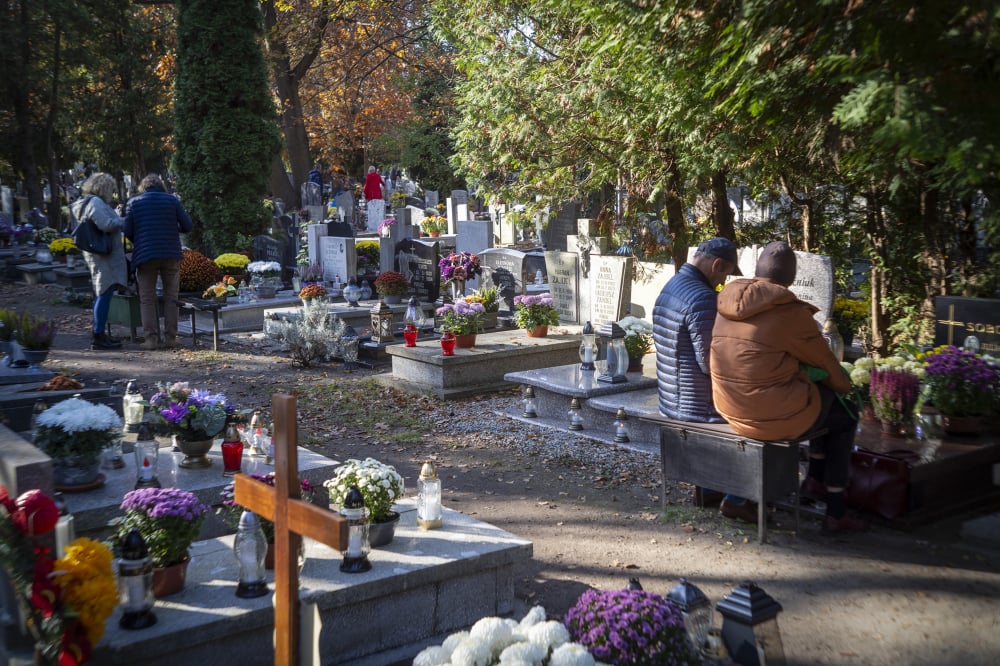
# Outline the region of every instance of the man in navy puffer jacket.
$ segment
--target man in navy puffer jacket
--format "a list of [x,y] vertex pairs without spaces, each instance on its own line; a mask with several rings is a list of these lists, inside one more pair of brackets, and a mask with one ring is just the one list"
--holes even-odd
[[[653,312],[653,331],[656,354],[659,406],[662,414],[676,420],[703,423],[725,423],[713,405],[709,360],[712,333],[717,311],[717,287],[725,282],[727,275],[742,275],[738,268],[737,249],[727,238],[715,237],[700,244],[691,261],[682,265],[664,287],[657,299]],[[728,517],[756,522],[756,506],[741,498],[727,495],[719,509]]]
[[148,350],[158,349],[161,340],[157,312],[157,278],[162,282],[164,324],[162,342],[164,347],[177,347],[178,302],[180,263],[183,256],[179,234],[192,231],[193,224],[178,198],[166,192],[163,182],[157,174],[149,174],[141,182],[139,188],[141,194],[129,200],[126,207],[124,226],[125,237],[133,242],[132,265],[135,270],[140,302],[140,311],[144,337],[143,347]]

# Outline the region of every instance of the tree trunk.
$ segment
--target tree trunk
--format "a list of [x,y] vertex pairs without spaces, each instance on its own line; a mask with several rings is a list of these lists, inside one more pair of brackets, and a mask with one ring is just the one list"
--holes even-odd
[[[19,61],[15,67],[18,71],[18,75],[11,78],[7,87],[14,110],[15,140],[18,165],[22,174],[30,208],[42,208],[44,197],[39,183],[34,152],[34,141],[32,125],[33,120],[29,102],[29,92],[26,88],[29,78],[29,71],[32,61],[32,51],[28,36],[31,29],[31,20],[28,2],[20,2],[20,29],[13,30],[20,40],[17,45],[8,45],[12,52],[17,54]],[[21,215],[26,215],[28,211],[21,211]]]
[[281,154],[275,156],[272,162],[271,173],[269,180],[270,189],[272,196],[280,198],[284,201],[286,210],[294,210],[298,199],[295,191],[285,169]]
[[734,213],[729,204],[727,189],[727,174],[725,170],[717,170],[711,177],[713,219],[719,236],[735,241],[735,230]]
[[54,19],[53,38],[53,49],[49,106],[45,130],[46,159],[50,192],[50,198],[47,212],[48,226],[61,231],[61,181],[58,175],[58,169],[53,142],[54,129],[59,108],[59,79],[61,68],[61,22],[57,14]]
[[686,260],[688,248],[688,231],[682,203],[681,178],[675,160],[670,167],[670,174],[665,201],[665,208],[667,217],[668,233],[671,240],[671,253],[676,271]]
[[865,226],[866,232],[874,256],[871,272],[869,276],[871,284],[871,349],[866,350],[878,357],[887,354],[888,340],[885,334],[888,322],[881,305],[886,288],[885,269],[888,257],[887,236],[880,198],[876,190],[872,188],[865,194],[866,204]]

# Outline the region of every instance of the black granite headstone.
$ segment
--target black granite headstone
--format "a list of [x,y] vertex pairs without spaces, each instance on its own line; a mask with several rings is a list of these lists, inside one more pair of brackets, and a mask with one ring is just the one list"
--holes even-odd
[[544,245],[547,250],[556,250],[567,251],[567,235],[577,234],[577,219],[579,215],[579,205],[575,203],[568,203],[560,209],[554,219],[551,219],[542,234]]
[[534,284],[540,270],[541,272],[542,283],[547,283],[547,269],[545,259],[544,250],[530,250],[525,253],[524,264],[524,278],[527,284]]
[[284,251],[284,244],[280,241],[266,235],[260,235],[254,238],[253,247],[254,261],[273,261],[283,265]]
[[405,239],[396,244],[394,262],[394,268],[404,276],[412,287],[414,295],[422,302],[427,303],[436,301],[439,296],[440,286],[440,271],[438,265],[438,242],[428,242],[412,239]]
[[354,228],[350,222],[331,221],[327,223],[328,230],[327,235],[332,237],[353,238],[354,236]]
[[483,286],[494,286],[498,288],[501,312],[509,313],[514,311],[514,296],[524,293],[525,275],[524,271],[525,253],[521,251],[501,248],[483,250],[479,255],[481,265],[483,269],[482,282]]
[[948,344],[962,347],[969,336],[974,336],[978,339],[981,352],[996,356],[1000,350],[1000,300],[960,297],[940,296],[935,298],[935,345]]

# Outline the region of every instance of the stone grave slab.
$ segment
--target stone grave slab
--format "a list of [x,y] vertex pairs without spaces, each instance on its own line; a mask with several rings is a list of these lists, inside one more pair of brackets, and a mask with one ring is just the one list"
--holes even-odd
[[395,258],[394,262],[395,270],[403,274],[407,281],[411,285],[413,294],[422,302],[433,302],[438,299],[440,290],[440,271],[438,267],[439,251],[439,244],[435,242],[427,242],[415,239],[406,239],[396,245]]
[[996,356],[1000,353],[1000,299],[988,299],[942,296],[937,296],[935,300],[935,345],[948,344],[962,347],[969,336],[973,336],[979,340],[981,352]]

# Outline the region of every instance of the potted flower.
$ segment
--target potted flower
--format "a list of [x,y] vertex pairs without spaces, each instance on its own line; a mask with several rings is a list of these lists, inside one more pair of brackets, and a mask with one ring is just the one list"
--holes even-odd
[[[350,459],[336,469],[334,477],[325,481],[323,485],[328,490],[331,507],[339,510],[351,486],[357,486],[363,495],[365,503],[373,527],[370,538],[370,546],[376,547],[390,542],[400,515],[391,509],[394,503],[404,495],[404,481],[392,465],[387,465],[369,457],[362,461]],[[375,526],[381,524],[386,525],[386,529],[377,529]]]
[[95,484],[99,478],[99,462],[101,453],[121,437],[122,420],[112,408],[103,404],[96,404],[77,398],[69,398],[39,413],[34,434],[34,444],[53,460],[53,474],[56,487],[86,487]]
[[179,291],[184,292],[201,293],[209,286],[218,280],[219,270],[215,263],[202,253],[189,249],[183,249],[180,265]]
[[107,620],[118,605],[118,590],[112,566],[112,553],[106,545],[85,537],[78,538],[67,546],[63,557],[57,559],[51,549],[41,542],[49,539],[59,517],[59,510],[51,497],[36,489],[30,490],[15,499],[10,497],[6,488],[0,485],[0,562],[34,644],[36,664],[83,664],[89,658],[92,648],[103,636]]
[[16,341],[21,348],[21,354],[30,365],[34,366],[45,361],[47,357],[56,333],[55,322],[46,318],[26,313],[18,318],[14,336]]
[[[222,502],[216,512],[233,531],[237,529],[244,507],[235,502],[235,489],[234,484],[230,482],[221,492]],[[264,566],[269,569],[274,569],[274,522],[262,516],[258,516],[259,523],[265,536],[268,548]],[[309,480],[304,478],[300,480],[301,499],[313,504],[318,502],[319,491]],[[252,473],[249,477],[273,487],[275,483],[275,475],[272,471],[264,475]],[[300,563],[304,557],[304,552],[300,552]]]
[[180,466],[187,468],[209,467],[212,463],[205,455],[211,447],[215,437],[221,433],[229,417],[235,417],[240,413],[226,398],[222,393],[215,393],[202,389],[191,389],[187,382],[179,382],[167,386],[159,385],[159,391],[149,399],[151,419],[164,431],[175,436],[177,444],[186,455]]
[[324,298],[328,293],[325,287],[319,284],[308,284],[300,290],[298,295],[301,300],[307,305],[313,304],[314,301],[318,302]]
[[242,280],[246,273],[246,268],[250,261],[249,257],[242,253],[225,253],[218,256],[214,259],[214,263],[224,274],[231,275],[238,278],[237,283]]
[[942,345],[926,353],[917,355],[918,360],[923,361],[925,373],[923,379],[926,401],[934,406],[942,416],[942,424],[946,432],[972,434],[982,431],[982,418],[989,415],[996,409],[998,396],[1000,392],[1000,366],[977,354],[951,345]]
[[651,322],[632,316],[628,316],[616,323],[625,331],[624,343],[630,360],[629,369],[642,368],[642,358],[650,349],[653,339],[652,334],[653,328]]
[[652,592],[626,589],[622,590],[587,590],[563,618],[571,638],[588,649],[597,661],[613,664],[653,664],[700,663],[686,632],[681,612],[673,603]]
[[482,328],[481,321],[485,311],[484,306],[480,303],[461,300],[455,303],[447,303],[435,311],[436,315],[439,319],[438,330],[442,332],[442,340],[454,339],[456,346],[463,348],[470,348],[474,346],[477,334]]
[[530,337],[544,337],[547,333],[548,326],[559,324],[559,316],[550,294],[540,295],[518,295],[514,297],[515,308],[513,319],[518,328],[524,328]]
[[48,248],[53,257],[65,263],[68,255],[72,252],[79,251],[72,239],[68,237],[61,237],[53,240],[48,244]]
[[387,217],[378,223],[377,229],[377,233],[381,236],[385,237],[389,237],[390,233],[390,228],[397,223],[396,219],[393,217]]
[[920,379],[913,373],[900,367],[885,366],[874,368],[871,373],[870,390],[871,400],[875,415],[881,422],[883,432],[889,435],[898,436],[902,434],[901,429],[911,423],[919,395]]
[[235,276],[225,275],[219,282],[211,286],[202,294],[202,298],[219,301],[225,303],[230,296],[235,296],[239,293],[237,287],[239,282]]
[[422,230],[430,237],[438,237],[447,230],[447,219],[444,217],[436,214],[434,215],[425,217],[421,223]]
[[410,291],[410,286],[405,277],[400,273],[396,271],[385,271],[376,279],[374,285],[379,295],[383,297],[388,304],[396,304],[400,303],[402,297],[408,295]]
[[371,240],[357,241],[355,246],[356,254],[356,270],[359,284],[364,279],[373,281],[380,265],[380,255],[379,242]]
[[153,592],[158,598],[182,590],[189,559],[189,548],[197,537],[209,508],[193,493],[177,488],[140,488],[126,493],[120,507],[125,512],[123,517],[113,521],[116,539],[120,543],[132,528],[137,529],[146,543],[154,568],[171,571],[154,572]]
[[466,296],[464,300],[469,303],[478,303],[482,305],[484,309],[482,324],[482,329],[491,329],[496,328],[498,317],[499,302],[498,301],[498,291],[496,287],[491,287],[487,288],[481,288],[471,295]]

